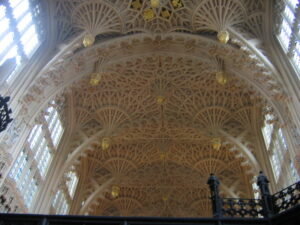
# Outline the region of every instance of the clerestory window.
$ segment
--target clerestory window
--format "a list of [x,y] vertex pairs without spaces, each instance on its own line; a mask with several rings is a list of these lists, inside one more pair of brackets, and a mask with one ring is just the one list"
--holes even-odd
[[296,168],[295,163],[295,162],[291,160],[290,163],[290,167],[292,179],[293,182],[296,182],[300,180],[300,177]]
[[[22,150],[19,154],[10,172],[10,176],[15,182],[21,196],[23,197],[24,203],[27,207],[29,209],[39,189],[39,181],[43,182],[46,176],[48,168],[57,149],[58,144],[63,133],[63,128],[58,111],[55,107],[55,101],[50,102],[53,106],[48,107],[45,111],[46,115],[40,118],[39,123],[34,125],[29,134]],[[63,209],[66,208],[62,206]]]
[[272,121],[274,118],[275,117],[271,114],[266,114],[265,117],[264,121],[264,125],[262,129],[262,133],[265,141],[266,149],[269,150],[270,145],[272,137],[274,126],[272,122]]
[[284,163],[285,156],[287,152],[288,148],[288,147],[284,133],[282,129],[283,128],[280,128],[276,122],[274,115],[271,113],[267,113],[264,117],[264,123],[262,129],[261,129],[267,151],[268,151],[269,157],[273,171],[276,181],[278,181],[282,171],[282,166]]
[[56,214],[67,214],[67,213],[69,210],[69,205],[67,201],[65,193],[61,190],[58,190],[58,191],[54,197],[53,201],[52,202],[52,206],[55,211]]
[[300,78],[300,33],[299,29],[300,17],[300,13],[299,0],[285,0],[285,7],[282,13],[282,22],[280,26],[280,31],[278,35],[277,36],[279,41],[288,57],[291,61],[297,72],[299,80]]
[[[43,38],[42,37],[44,32],[40,24],[39,18],[41,10],[40,1],[39,3],[33,0],[5,0],[0,2],[0,66],[4,63],[9,59],[13,59],[12,63],[13,62],[15,70],[21,65],[28,61],[35,51],[39,46]],[[8,82],[12,77],[13,73],[6,78]]]
[[67,172],[67,180],[66,184],[69,192],[69,194],[73,199],[75,192],[78,181],[78,178],[76,173],[72,171],[71,170],[68,174]]

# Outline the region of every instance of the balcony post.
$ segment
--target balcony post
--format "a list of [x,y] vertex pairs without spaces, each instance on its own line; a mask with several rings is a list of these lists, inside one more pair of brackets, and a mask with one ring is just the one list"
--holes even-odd
[[49,224],[47,218],[48,217],[44,217],[41,222],[40,225],[48,225]]
[[264,217],[268,218],[274,215],[273,208],[273,202],[272,197],[269,190],[269,182],[268,178],[264,175],[262,171],[261,170],[257,179],[257,184],[259,187],[261,195],[262,205],[263,209],[263,213]]
[[223,216],[222,209],[222,200],[219,195],[219,188],[220,182],[216,176],[212,173],[209,178],[207,182],[208,186],[209,185],[211,193],[211,197],[213,213],[213,217],[221,217]]

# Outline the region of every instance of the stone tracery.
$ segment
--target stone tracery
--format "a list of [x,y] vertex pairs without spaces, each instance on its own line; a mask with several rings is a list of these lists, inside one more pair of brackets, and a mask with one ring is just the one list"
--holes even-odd
[[[90,86],[88,76],[72,86],[71,91],[75,97],[76,119],[79,130],[74,137],[78,144],[74,144],[72,148],[80,146],[85,139],[92,137],[95,132],[99,134],[88,148],[82,148],[84,154],[80,151],[72,157],[78,170],[88,174],[95,178],[86,180],[86,186],[80,186],[87,191],[78,197],[84,201],[94,194],[101,197],[101,204],[108,204],[100,207],[96,196],[93,201],[85,203],[84,212],[97,213],[101,212],[110,215],[129,215],[134,211],[141,215],[151,215],[156,212],[146,207],[153,206],[153,202],[158,202],[156,207],[165,207],[166,200],[162,200],[165,188],[165,179],[175,182],[171,184],[175,188],[169,188],[173,194],[168,207],[174,208],[177,203],[184,201],[176,198],[176,192],[185,189],[195,188],[206,189],[203,178],[213,171],[224,181],[224,194],[243,193],[238,190],[246,190],[253,175],[253,166],[245,156],[232,149],[240,147],[224,138],[223,146],[219,152],[214,151],[209,145],[211,138],[215,135],[224,136],[217,131],[222,129],[229,134],[233,131],[227,124],[239,124],[240,129],[234,138],[240,137],[245,143],[251,142],[248,135],[239,136],[240,131],[248,133],[252,131],[250,126],[256,123],[255,116],[258,112],[254,109],[262,104],[262,99],[255,97],[250,87],[231,73],[230,82],[225,86],[219,85],[212,74],[215,69],[193,59],[173,58],[159,55],[146,58],[139,58],[117,62],[106,66],[109,75],[104,76],[99,85],[95,87]],[[106,179],[114,179],[113,183],[118,184],[121,188],[119,200],[110,199],[109,185],[99,191],[98,187],[106,183]],[[132,196],[127,196],[128,190],[139,189],[146,195],[136,201],[143,203],[143,207],[131,200]],[[108,150],[101,149],[100,138],[108,135],[112,137],[112,147]],[[196,209],[190,209],[192,213],[180,209],[172,211],[186,216],[199,215]],[[156,193],[161,193],[151,201],[149,194],[149,186],[157,189]],[[166,95],[166,101],[162,106],[155,101],[157,95]],[[235,180],[240,180],[233,189],[228,188]],[[173,215],[165,208],[164,215]],[[205,212],[209,212],[209,206],[203,206]],[[254,143],[250,151],[256,148]],[[225,163],[227,157],[230,163]],[[194,203],[195,207],[201,203]],[[232,125],[235,130],[237,125]],[[205,198],[206,194],[201,197]]]
[[[84,50],[80,45],[81,36],[70,44],[64,52],[46,66],[37,78],[23,99],[24,105],[29,104],[27,115],[46,99],[64,90],[74,97],[74,101],[71,105],[75,111],[74,119],[69,121],[77,130],[72,134],[65,169],[66,173],[73,165],[82,177],[88,174],[79,190],[85,191],[77,197],[73,212],[110,215],[208,216],[210,211],[205,184],[201,176],[206,178],[209,172],[216,172],[224,182],[223,195],[247,197],[250,193],[249,187],[258,165],[257,158],[257,142],[252,138],[261,122],[261,107],[266,104],[267,97],[270,102],[282,96],[282,87],[276,79],[276,71],[265,61],[234,37],[230,45],[225,46],[214,42],[210,35],[224,27],[239,31],[244,39],[257,38],[263,43],[264,36],[262,26],[264,7],[264,1],[235,1],[216,0],[220,7],[224,7],[231,16],[210,17],[208,22],[204,23],[199,13],[200,9],[210,10],[209,1],[202,1],[196,9],[191,10],[199,1],[183,1],[183,6],[175,9],[170,2],[165,0],[160,8],[156,9],[154,18],[145,20],[143,13],[150,5],[143,0],[140,8],[130,7],[133,1],[109,0],[100,2],[91,0],[79,5],[79,0],[56,1],[57,25],[61,31],[57,39],[61,41],[68,40],[83,30],[98,35],[95,46]],[[124,34],[139,32],[155,32],[160,33],[183,30],[188,32],[201,31],[207,38],[178,33],[150,35],[136,34],[112,41],[105,41],[105,35],[113,33]],[[224,86],[220,86],[215,80],[215,73],[219,68],[220,59],[226,64],[229,82]],[[97,63],[101,65],[99,71],[105,71],[99,85],[95,87],[90,86],[89,78]],[[166,196],[166,172],[160,169],[164,166],[174,181],[186,184],[181,187],[174,187],[170,196]],[[213,152],[210,145],[211,138],[216,136],[221,137],[222,145],[220,152]],[[107,136],[112,139],[112,147],[107,151],[102,151],[100,139]],[[108,14],[107,20],[100,17],[97,23],[92,23],[92,13],[99,10]],[[110,189],[113,184],[118,184],[121,188],[119,199],[112,199]],[[152,190],[145,188],[142,184],[151,186],[151,179],[156,181],[156,189]],[[169,10],[170,15],[167,19],[161,14],[164,9]],[[235,14],[229,9],[230,4],[235,9],[240,13]],[[158,104],[157,97],[164,97],[163,103]],[[229,187],[236,180],[240,181]],[[189,174],[186,179],[183,174]],[[79,210],[83,201],[83,207]],[[185,206],[177,206],[181,203]]]
[[[171,1],[167,0],[161,2],[160,6],[156,8],[150,7],[150,1],[138,0],[114,1],[110,0],[99,2],[91,0],[81,4],[79,0],[73,1],[56,1],[56,7],[57,21],[58,27],[63,28],[60,32],[66,34],[69,32],[69,36],[73,35],[77,27],[95,35],[116,32],[120,33],[141,32],[155,32],[159,33],[163,32],[180,31],[184,30],[191,32],[198,30],[214,32],[231,27],[241,28],[247,37],[247,33],[253,33],[252,27],[262,28],[261,19],[257,20],[252,19],[258,13],[263,13],[265,9],[265,4],[261,1],[238,1],[232,0],[228,1],[220,0],[212,2],[210,1],[194,1],[181,0],[179,4],[175,4]],[[73,24],[67,24],[68,19],[73,17]],[[97,15],[104,14],[108,16],[103,16],[97,19]],[[60,37],[67,38],[66,35],[61,34]],[[250,22],[252,26],[247,26]],[[208,14],[205,12],[212,12]],[[255,31],[254,34],[259,33]]]

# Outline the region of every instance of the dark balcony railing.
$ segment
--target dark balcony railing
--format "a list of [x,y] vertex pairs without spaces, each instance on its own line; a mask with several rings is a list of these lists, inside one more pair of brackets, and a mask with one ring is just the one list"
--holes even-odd
[[274,205],[274,213],[280,213],[287,210],[292,208],[299,204],[300,204],[300,181],[278,192],[272,196],[272,200]]
[[[295,208],[295,207],[300,208],[300,181],[288,187],[273,195],[270,194],[269,187],[269,182],[266,176],[261,172],[260,173],[257,180],[257,184],[259,187],[261,195],[261,199],[250,199],[228,198],[221,198],[219,194],[219,188],[220,182],[217,177],[212,174],[211,175],[207,183],[210,187],[213,212],[214,217],[222,217],[220,218],[229,217],[256,218],[270,218],[287,211],[287,210]],[[300,220],[300,214],[299,217]]]
[[[93,225],[97,224],[100,225],[300,225],[300,182],[292,185],[273,195],[270,194],[268,185],[269,181],[262,171],[258,177],[257,183],[260,189],[261,195],[261,199],[248,199],[226,198],[221,198],[219,194],[219,187],[220,183],[217,177],[212,174],[208,181],[211,192],[211,198],[214,218],[168,218],[130,217],[106,217],[84,216],[43,215],[21,214],[0,214],[0,225]],[[0,204],[6,202],[0,199]]]
[[237,217],[258,218],[262,218],[263,216],[263,210],[262,203],[260,199],[247,199],[229,198],[225,198],[223,199],[222,200],[222,215],[225,217]]
[[269,225],[268,220],[264,218],[257,218],[253,219],[245,218],[182,218],[168,218],[130,217],[106,217],[84,216],[77,216],[47,215],[41,215],[19,214],[0,214],[0,224],[3,225]]

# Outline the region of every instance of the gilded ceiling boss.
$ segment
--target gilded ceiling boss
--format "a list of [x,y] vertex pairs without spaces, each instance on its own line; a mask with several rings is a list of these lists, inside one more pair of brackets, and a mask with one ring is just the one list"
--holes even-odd
[[262,169],[270,181],[270,192],[274,193],[298,180],[300,172],[299,131],[300,127],[299,106],[299,86],[300,46],[297,22],[300,18],[298,1],[293,0],[47,0],[5,0],[0,2],[0,96],[10,96],[9,106],[12,110],[12,121],[0,135],[0,212],[120,216],[201,217],[212,217],[212,210],[207,179],[213,173],[220,181],[220,196],[228,198],[257,198],[257,176]]

